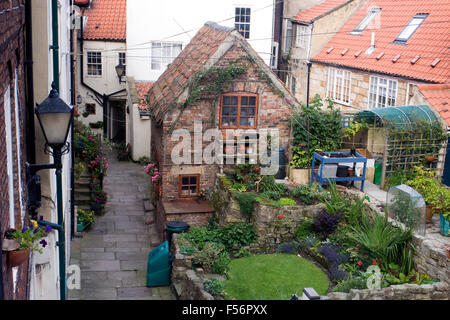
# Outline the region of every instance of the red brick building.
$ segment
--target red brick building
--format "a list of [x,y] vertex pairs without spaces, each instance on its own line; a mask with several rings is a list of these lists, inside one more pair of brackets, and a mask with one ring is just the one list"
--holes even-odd
[[[21,228],[26,205],[25,192],[25,179],[24,164],[26,160],[26,120],[24,53],[25,49],[24,37],[25,25],[25,2],[21,0],[0,0],[0,164],[0,222],[2,239],[6,230],[10,228]],[[15,299],[26,299],[27,276],[28,262],[14,269],[7,266],[7,255],[2,252],[1,273],[3,284],[4,299],[8,300]]]
[[[201,121],[203,134],[208,129],[215,128],[219,130],[219,135],[223,138],[227,129],[278,129],[280,145],[289,150],[290,122],[292,109],[298,108],[298,103],[289,91],[239,33],[233,29],[223,27],[213,23],[207,23],[199,31],[187,46],[148,91],[148,100],[149,110],[152,116],[152,155],[158,164],[162,177],[160,184],[160,196],[157,206],[157,219],[158,228],[161,233],[167,221],[182,220],[192,225],[201,225],[206,223],[213,211],[206,201],[198,200],[203,190],[207,192],[214,186],[216,175],[225,166],[217,163],[207,164],[203,161],[195,161],[195,153],[202,153],[193,144],[189,143],[193,152],[187,157],[191,160],[186,163],[176,164],[171,157],[179,141],[171,141],[173,130],[183,129],[194,137],[194,120]],[[227,70],[231,72],[235,68],[245,68],[242,72],[229,78],[218,91],[204,90],[198,98],[193,96],[200,86],[208,86],[208,77],[215,77],[214,73],[207,74],[212,70]],[[206,75],[203,80],[195,84],[200,74]],[[204,148],[211,143],[203,141],[198,144]],[[245,154],[248,149],[236,151]],[[227,142],[228,137],[219,143]]]

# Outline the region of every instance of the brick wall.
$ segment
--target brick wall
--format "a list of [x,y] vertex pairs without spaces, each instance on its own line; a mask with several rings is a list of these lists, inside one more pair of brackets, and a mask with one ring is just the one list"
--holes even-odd
[[[4,96],[9,85],[11,94],[10,98],[11,104],[11,120],[13,159],[15,213],[16,229],[21,227],[19,207],[19,179],[23,180],[21,185],[25,186],[24,180],[25,174],[24,165],[26,157],[25,137],[25,103],[24,52],[25,48],[24,39],[25,8],[23,0],[0,0],[0,22],[0,164],[0,208],[0,216],[2,236],[10,224],[9,217],[9,201],[6,142]],[[17,271],[16,291],[14,292],[12,269],[7,266],[7,255],[3,253],[1,270],[3,274],[5,299],[26,299],[26,291],[28,263],[21,265]],[[19,106],[19,128],[16,128],[15,106],[15,72],[16,68],[18,72]],[[20,144],[21,156],[19,160],[17,153],[16,137],[17,129],[20,133],[21,145]],[[19,166],[21,170],[21,177],[19,177]]]

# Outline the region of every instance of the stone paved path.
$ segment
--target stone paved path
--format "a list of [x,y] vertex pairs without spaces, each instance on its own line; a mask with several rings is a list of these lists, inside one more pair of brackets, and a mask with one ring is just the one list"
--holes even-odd
[[146,226],[145,222],[152,218],[153,212],[144,212],[143,200],[149,193],[149,186],[150,180],[143,170],[143,166],[129,162],[120,162],[116,160],[115,154],[111,153],[108,157],[110,167],[104,180],[104,190],[109,195],[104,215],[96,218],[96,223],[88,232],[84,232],[82,238],[74,239],[72,243],[71,264],[79,264],[81,269],[81,290],[69,290],[69,299],[78,300],[90,300],[95,299],[108,300],[171,300],[176,298],[168,287],[147,288],[146,283],[147,258],[150,251],[160,243],[154,223]]

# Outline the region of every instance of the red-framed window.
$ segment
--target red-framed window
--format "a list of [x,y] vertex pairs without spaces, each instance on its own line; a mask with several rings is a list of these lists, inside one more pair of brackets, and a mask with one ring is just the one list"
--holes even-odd
[[199,195],[199,185],[200,175],[198,174],[194,174],[192,175],[180,175],[179,178],[179,197],[195,197]]
[[258,96],[253,94],[225,94],[221,96],[220,124],[220,128],[256,128],[258,108]]

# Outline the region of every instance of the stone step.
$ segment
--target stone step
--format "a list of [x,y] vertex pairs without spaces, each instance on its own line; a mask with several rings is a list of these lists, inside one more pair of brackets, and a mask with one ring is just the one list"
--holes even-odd
[[76,179],[75,184],[84,184],[89,185],[91,181],[90,177],[81,177],[78,179]]
[[82,187],[84,188],[75,188],[75,198],[77,198],[77,196],[90,196],[91,192],[90,188],[86,187]]

